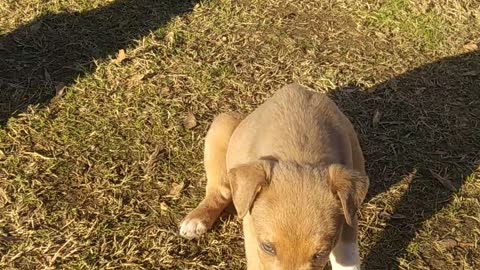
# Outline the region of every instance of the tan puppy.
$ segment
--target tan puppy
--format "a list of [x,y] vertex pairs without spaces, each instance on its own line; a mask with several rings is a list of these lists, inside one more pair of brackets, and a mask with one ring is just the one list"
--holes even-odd
[[206,137],[205,148],[205,163],[207,178],[206,198],[181,223],[180,234],[187,238],[197,237],[209,229],[224,209],[233,201],[239,217],[243,218],[245,244],[248,270],[277,270],[323,269],[329,259],[333,269],[360,269],[357,238],[357,220],[356,213],[367,192],[369,181],[365,173],[363,154],[355,132],[350,122],[332,101],[325,95],[312,92],[297,84],[292,84],[284,87],[242,121],[238,115],[221,114],[213,122]]

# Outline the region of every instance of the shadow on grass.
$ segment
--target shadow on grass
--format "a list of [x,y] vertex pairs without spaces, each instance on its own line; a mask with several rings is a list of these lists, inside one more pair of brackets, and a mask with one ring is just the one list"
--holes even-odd
[[24,111],[29,105],[38,104],[45,104],[56,95],[56,90],[65,85],[71,84],[78,77],[92,72],[94,68],[93,61],[114,56],[120,48],[125,48],[139,39],[162,26],[175,16],[191,11],[196,1],[170,0],[118,0],[109,5],[82,13],[65,12],[57,14],[46,14],[19,28],[12,32],[0,36],[0,126],[4,126],[10,117]]
[[[379,239],[365,239],[375,243],[364,259],[364,269],[400,269],[398,258],[404,257],[407,248],[424,222],[448,205],[455,192],[472,172],[480,159],[480,52],[472,52],[431,63],[412,70],[372,88],[361,91],[351,91],[352,87],[339,89],[332,94],[338,105],[353,119],[361,140],[367,162],[367,168],[371,181],[370,198],[386,191],[408,175],[412,175],[406,191],[395,206],[394,213],[387,213],[397,218],[390,218]],[[435,258],[422,258],[434,269],[442,269],[446,266],[435,265]],[[453,186],[441,184],[441,179],[450,180]],[[373,121],[376,110],[380,117]],[[445,228],[446,232],[451,228]]]

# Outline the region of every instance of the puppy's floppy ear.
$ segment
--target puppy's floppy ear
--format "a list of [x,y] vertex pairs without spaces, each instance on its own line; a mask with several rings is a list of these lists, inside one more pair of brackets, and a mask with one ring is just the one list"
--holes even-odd
[[231,190],[233,202],[239,217],[243,218],[251,208],[254,201],[257,195],[263,187],[267,186],[270,180],[271,170],[272,170],[274,161],[270,160],[259,160],[257,161],[241,165],[230,170],[227,175]]
[[352,222],[359,207],[365,198],[368,190],[369,182],[369,177],[356,171],[350,170],[339,164],[333,164],[328,167],[328,182],[332,192],[338,197],[341,203],[346,221],[348,225],[352,226]]

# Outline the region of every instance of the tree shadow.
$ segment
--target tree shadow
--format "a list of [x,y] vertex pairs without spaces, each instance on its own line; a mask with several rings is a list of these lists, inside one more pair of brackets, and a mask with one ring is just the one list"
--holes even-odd
[[[352,90],[352,87],[344,87],[333,92],[332,97],[342,109],[353,119],[361,140],[367,162],[367,170],[371,180],[369,199],[388,190],[406,176],[412,176],[408,184],[408,188],[396,205],[392,214],[398,218],[390,218],[384,231],[364,259],[363,269],[400,269],[398,258],[405,256],[407,247],[421,227],[423,223],[449,204],[456,190],[461,187],[466,177],[474,171],[480,159],[480,52],[477,51],[457,56],[443,59],[414,69],[374,87],[363,91]],[[441,183],[442,179],[450,180],[453,186]]]
[[93,60],[104,59],[117,53],[119,49],[126,48],[137,40],[162,26],[175,16],[191,11],[196,1],[185,0],[117,0],[111,4],[82,13],[64,12],[57,14],[46,14],[11,32],[0,36],[0,126],[4,126],[9,118],[25,110],[29,105],[38,104],[43,105],[56,95],[57,91],[63,86],[72,84],[77,77],[93,72],[94,67]]

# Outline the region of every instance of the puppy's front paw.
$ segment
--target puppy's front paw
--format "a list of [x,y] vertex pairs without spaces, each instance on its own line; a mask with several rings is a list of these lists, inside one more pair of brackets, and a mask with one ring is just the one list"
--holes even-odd
[[197,238],[203,234],[207,231],[208,227],[203,221],[197,218],[191,218],[187,217],[181,224],[180,229],[180,235],[185,238],[190,239]]

